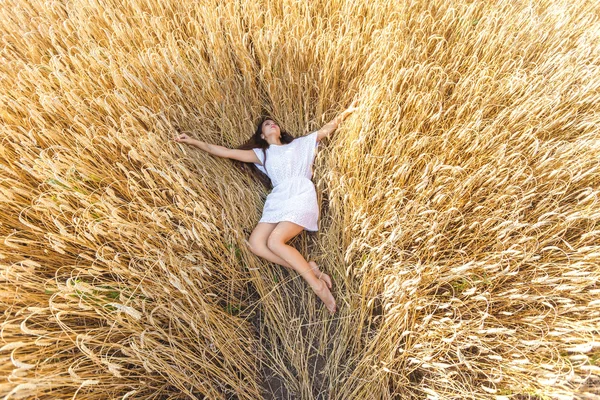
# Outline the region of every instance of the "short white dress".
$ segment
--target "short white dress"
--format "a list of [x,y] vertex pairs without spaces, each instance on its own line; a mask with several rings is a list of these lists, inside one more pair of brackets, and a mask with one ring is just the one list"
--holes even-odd
[[266,199],[260,222],[274,223],[282,221],[290,221],[302,226],[309,231],[318,231],[319,208],[315,186],[311,179],[313,174],[312,165],[318,149],[317,134],[319,132],[315,131],[307,135],[296,138],[291,143],[280,145],[271,144],[266,150],[267,157],[265,170],[264,163],[263,149],[258,148],[253,149],[263,165],[256,163],[257,168],[266,174],[271,180],[273,188]]

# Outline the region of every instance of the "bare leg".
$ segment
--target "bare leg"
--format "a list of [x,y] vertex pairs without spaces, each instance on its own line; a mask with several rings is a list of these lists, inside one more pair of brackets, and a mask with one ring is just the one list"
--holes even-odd
[[[290,269],[295,270],[289,263],[271,251],[267,246],[267,240],[270,235],[277,225],[277,223],[258,223],[251,235],[248,242],[250,248],[253,253],[272,262]],[[330,289],[332,286],[332,281],[330,277],[319,269],[315,261],[309,261],[309,264],[316,276],[327,284]]]
[[325,304],[332,315],[336,309],[336,303],[326,283],[316,277],[311,267],[298,250],[293,247],[286,244],[285,243],[304,229],[303,227],[294,223],[287,221],[281,221],[268,238],[268,247],[273,253],[283,259],[290,265],[306,280],[317,295]]
[[[259,250],[257,250],[255,254],[272,262],[290,269],[295,270],[287,261],[278,256],[265,246]],[[326,283],[329,288],[333,287],[332,286],[332,281],[329,275],[321,271],[315,261],[309,261],[308,263],[316,277]]]

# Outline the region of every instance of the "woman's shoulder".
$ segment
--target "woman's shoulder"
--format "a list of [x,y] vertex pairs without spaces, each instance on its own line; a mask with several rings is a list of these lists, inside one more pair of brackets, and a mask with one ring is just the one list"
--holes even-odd
[[306,135],[301,136],[302,138],[306,138],[311,137],[317,134],[318,132],[318,130],[313,130],[315,131],[311,131],[311,132],[306,134]]
[[309,133],[298,138],[297,140],[299,140],[305,144],[307,147],[310,143],[311,147],[313,146],[317,146],[318,144],[317,140],[318,130],[316,130]]
[[316,138],[318,131],[313,131],[309,133],[298,137],[293,141],[308,141],[312,139]]

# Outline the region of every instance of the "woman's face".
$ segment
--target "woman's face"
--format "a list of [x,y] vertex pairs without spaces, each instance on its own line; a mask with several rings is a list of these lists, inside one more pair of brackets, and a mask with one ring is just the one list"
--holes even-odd
[[276,122],[272,120],[268,119],[263,122],[262,127],[262,138],[266,140],[268,137],[271,138],[276,138],[280,136],[280,129]]

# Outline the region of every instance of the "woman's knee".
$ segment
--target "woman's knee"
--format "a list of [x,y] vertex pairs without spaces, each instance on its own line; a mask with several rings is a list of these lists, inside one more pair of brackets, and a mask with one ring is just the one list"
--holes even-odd
[[277,251],[282,246],[285,244],[282,239],[278,237],[275,235],[270,235],[267,240],[267,248],[273,252]]
[[261,243],[258,241],[251,238],[248,240],[250,251],[254,254],[259,255],[264,252],[265,249],[267,248],[266,243]]
[[253,253],[258,255],[268,249],[267,244],[267,240],[269,236],[277,225],[276,223],[258,223],[249,238],[248,242],[250,249]]

